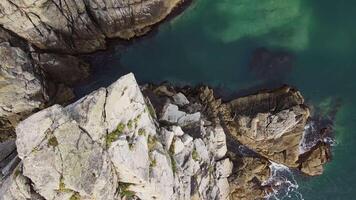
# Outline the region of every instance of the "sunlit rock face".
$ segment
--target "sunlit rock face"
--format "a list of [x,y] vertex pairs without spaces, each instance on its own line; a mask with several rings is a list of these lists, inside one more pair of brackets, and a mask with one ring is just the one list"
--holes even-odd
[[271,160],[292,167],[297,167],[298,163],[297,162],[300,154],[299,149],[299,145],[303,135],[307,120],[309,117],[309,110],[304,104],[304,100],[299,92],[291,88],[286,87],[274,92],[263,92],[242,98],[237,99],[229,103],[231,108],[234,122],[232,122],[230,127],[235,129],[233,135],[242,143]]
[[[65,107],[57,105],[41,110],[19,123],[16,129],[16,145],[19,159],[14,159],[8,167],[8,173],[0,181],[0,195],[4,200],[27,199],[35,199],[39,196],[47,200],[58,199],[68,200],[79,199],[96,199],[101,200],[138,198],[143,199],[201,199],[205,200],[216,199],[262,199],[277,189],[280,182],[268,181],[275,175],[271,169],[273,163],[286,169],[290,167],[312,176],[321,174],[325,163],[329,160],[330,146],[319,142],[303,152],[300,150],[306,123],[309,116],[309,109],[304,104],[304,99],[297,90],[287,87],[239,98],[225,103],[215,97],[212,89],[203,86],[195,88],[177,88],[163,84],[159,86],[149,85],[139,86],[133,74],[127,74],[106,88],[101,88]],[[0,143],[0,149],[4,146],[15,146],[14,140],[10,140],[5,143]],[[12,153],[3,151],[0,158]]]
[[0,118],[5,118],[12,122],[17,121],[21,113],[29,113],[33,110],[42,107],[45,101],[45,94],[43,82],[39,74],[38,67],[33,64],[31,55],[28,52],[24,43],[18,39],[12,36],[2,28],[0,28],[0,100]]
[[[215,1],[214,3],[216,4],[211,12],[211,14],[216,16],[217,19],[222,19],[217,23],[207,24],[206,28],[207,32],[214,36],[219,40],[225,43],[232,43],[241,39],[247,39],[251,37],[258,39],[271,46],[286,47],[295,50],[302,50],[307,47],[309,41],[308,37],[309,31],[310,11],[303,6],[302,1],[298,0],[285,1],[281,0],[268,1],[248,0],[241,0],[237,1],[231,0]],[[268,40],[262,39],[266,36],[268,36]]]
[[[219,125],[211,126],[204,115],[189,117],[191,113],[183,108],[181,102],[177,110],[164,110],[156,113],[149,100],[142,95],[141,90],[132,74],[124,76],[107,88],[102,88],[65,107],[55,105],[32,115],[18,125],[16,129],[17,137],[16,142],[18,154],[21,160],[20,164],[8,178],[4,180],[0,190],[0,196],[6,199],[24,199],[39,195],[46,199],[116,199],[136,197],[143,199],[226,199],[230,192],[228,178],[232,170],[232,163],[225,155],[227,151],[225,132]],[[177,112],[184,113],[182,121],[175,121],[168,123],[162,118],[163,114],[168,112],[170,116]],[[192,106],[186,98],[181,94],[185,108]],[[191,131],[194,126],[195,130],[193,136]],[[200,112],[196,109],[194,113]]]
[[0,23],[7,29],[12,31],[36,46],[41,49],[47,49],[61,51],[67,53],[77,53],[92,52],[100,49],[104,49],[106,45],[105,38],[111,38],[116,37],[126,39],[141,35],[149,30],[150,26],[164,19],[181,0],[149,0],[137,1],[81,0],[73,0],[67,1],[57,0],[53,1],[47,0],[28,0],[10,1],[6,0],[0,2]]

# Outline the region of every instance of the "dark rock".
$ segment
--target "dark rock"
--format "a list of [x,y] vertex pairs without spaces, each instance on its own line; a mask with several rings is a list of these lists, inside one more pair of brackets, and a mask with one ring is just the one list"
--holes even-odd
[[273,52],[265,48],[258,48],[252,53],[252,57],[250,63],[250,69],[255,73],[257,77],[264,79],[277,79],[281,78],[291,71],[293,64],[294,60],[292,55],[286,52],[281,51],[279,52]]

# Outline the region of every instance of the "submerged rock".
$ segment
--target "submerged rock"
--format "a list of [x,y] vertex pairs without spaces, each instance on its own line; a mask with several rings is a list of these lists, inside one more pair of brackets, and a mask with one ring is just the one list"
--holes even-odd
[[267,78],[277,80],[275,79],[280,79],[284,76],[289,72],[290,72],[293,66],[293,62],[294,62],[292,55],[286,52],[280,51],[282,52],[273,52],[265,48],[259,48],[255,50],[254,50],[252,54],[252,57],[250,63],[250,67],[253,72],[260,78],[266,79]]

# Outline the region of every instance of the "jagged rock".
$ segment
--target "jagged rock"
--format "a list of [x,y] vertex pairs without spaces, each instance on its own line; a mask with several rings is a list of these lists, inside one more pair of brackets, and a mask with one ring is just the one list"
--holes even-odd
[[234,155],[232,159],[234,166],[232,173],[233,175],[229,178],[231,186],[231,200],[236,200],[265,199],[266,194],[264,189],[261,184],[265,182],[270,178],[270,171],[269,164],[268,160],[262,158],[246,157],[241,157]]
[[179,110],[178,106],[170,103],[169,103],[167,104],[166,104],[164,108],[163,108],[161,120],[164,121],[171,122],[169,123],[177,124],[179,119],[183,117],[186,113],[182,111],[179,111]]
[[189,104],[189,100],[185,97],[185,95],[180,92],[176,94],[173,97],[174,103],[179,106],[183,106]]
[[278,90],[269,92],[264,92],[231,101],[228,105],[231,110],[231,115],[232,120],[228,126],[234,138],[251,149],[273,161],[279,163],[292,167],[297,167],[300,154],[299,149],[299,145],[303,135],[304,128],[309,117],[309,110],[304,104],[304,99],[298,91],[288,87],[285,87]]
[[[16,129],[17,135],[16,143],[23,170],[15,172],[26,180],[25,188],[31,186],[31,191],[28,195],[38,194],[45,199],[71,199],[75,197],[86,199],[118,199],[130,196],[141,199],[191,199],[194,195],[200,199],[227,199],[230,190],[227,178],[231,171],[231,163],[228,158],[221,160],[226,152],[226,143],[223,128],[205,127],[203,121],[197,121],[202,129],[201,138],[194,138],[184,131],[177,125],[171,125],[164,127],[157,127],[158,123],[148,110],[146,100],[142,94],[132,74],[124,76],[107,88],[102,88],[65,107],[54,105],[30,116],[19,124]],[[16,182],[5,179],[7,186],[1,186],[0,195],[11,199],[14,189],[19,190]]]
[[330,147],[329,145],[323,142],[321,142],[315,145],[310,151],[302,155],[301,154],[300,163],[301,163],[299,169],[304,173],[311,176],[321,175],[322,174],[324,170],[323,165],[328,162],[331,158],[331,154]]
[[160,0],[146,0],[133,2],[117,1],[115,2],[107,0],[87,1],[85,0],[84,3],[88,5],[88,8],[92,14],[93,20],[100,26],[100,30],[109,38],[118,37],[125,39],[128,39],[135,36],[140,35],[148,31],[150,26],[160,21],[168,15],[177,4],[181,2],[180,0],[168,0],[164,1]]
[[161,114],[161,116],[160,120],[163,121],[173,124],[176,124],[182,127],[183,127],[197,123],[199,123],[199,122],[201,118],[201,113],[197,112],[192,114],[186,113],[182,111],[179,110],[178,106],[170,103],[169,103],[165,105]]
[[[144,89],[156,102],[162,106],[161,110],[158,114],[162,122],[170,124],[179,124],[179,119],[191,113],[201,113],[200,117],[193,123],[201,125],[183,127],[183,131],[190,134],[194,138],[194,157],[201,161],[209,162],[211,155],[217,159],[223,159],[226,153],[239,152],[233,156],[229,156],[234,162],[234,169],[229,178],[232,199],[263,199],[274,190],[279,187],[267,184],[267,180],[272,176],[270,167],[272,166],[269,160],[300,170],[304,165],[306,170],[310,169],[309,174],[321,172],[319,167],[326,163],[327,159],[318,159],[329,154],[319,150],[314,153],[310,152],[306,154],[300,150],[305,136],[306,121],[310,120],[308,107],[304,103],[304,99],[298,91],[289,87],[285,87],[271,91],[264,91],[257,94],[239,98],[223,104],[221,99],[216,98],[212,89],[205,87],[184,89],[171,87],[167,85],[156,87],[148,84]],[[179,107],[171,102],[172,96],[180,92],[188,96],[192,103]],[[182,148],[180,140],[184,143],[180,136],[179,145],[179,153],[176,161],[182,165],[186,150],[189,146]],[[208,179],[201,176],[198,180],[201,193]],[[230,146],[225,148],[226,135],[228,135]],[[202,198],[198,193],[193,193],[193,199]],[[189,171],[189,164],[183,168]],[[199,138],[205,138],[210,141],[204,141]],[[194,179],[189,183],[195,185]],[[211,188],[212,195],[216,189]],[[222,146],[217,142],[222,140]],[[218,183],[224,185],[224,180]],[[209,148],[215,149],[212,153]],[[153,94],[146,91],[151,90]]]
[[50,0],[34,1],[24,1],[26,0],[10,1],[6,0],[0,2],[0,24],[35,45],[39,48],[60,51],[67,53],[79,53],[92,52],[100,49],[104,49],[106,45],[105,38],[112,38],[116,37],[126,39],[141,35],[148,31],[150,26],[157,23],[165,18],[181,0],[160,0],[126,1],[90,0],[49,1]]
[[0,61],[1,65],[0,72],[0,117],[12,118],[16,122],[24,113],[28,114],[34,110],[42,107],[45,101],[44,85],[42,83],[42,79],[38,75],[29,55],[21,48],[12,46],[9,42],[3,40],[0,44]]
[[30,182],[28,178],[27,178],[21,174],[20,169],[17,169],[12,175],[7,177],[2,183],[0,181],[0,196],[2,200],[21,200],[34,199],[31,192]]

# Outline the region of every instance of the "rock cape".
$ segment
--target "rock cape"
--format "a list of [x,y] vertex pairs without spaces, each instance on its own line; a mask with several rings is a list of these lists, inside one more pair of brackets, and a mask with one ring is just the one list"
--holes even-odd
[[[309,116],[302,97],[298,91],[288,87],[241,98],[225,103],[214,97],[213,91],[207,87],[189,88],[176,88],[165,85],[157,86],[149,85],[139,86],[132,73],[122,77],[107,88],[101,88],[65,107],[59,105],[55,105],[37,112],[21,122],[16,129],[16,143],[18,156],[21,160],[14,171],[1,182],[0,195],[4,200],[25,199],[81,199],[128,199],[132,198],[147,199],[264,199],[269,191],[269,187],[264,184],[271,175],[269,159],[288,166],[293,167],[311,175],[317,175],[327,159],[318,159],[325,155],[325,146],[316,146],[307,153],[295,154],[294,144],[288,143],[291,131],[296,141],[303,132],[300,128]],[[270,121],[271,127],[278,127],[272,132],[265,132],[269,127],[259,128],[257,134],[253,127],[239,123],[241,117],[249,117],[252,122],[259,114],[267,113],[271,109],[276,112],[273,116],[279,119]],[[241,135],[250,136],[250,133],[267,144],[273,140],[279,145],[267,145],[256,148],[255,144],[244,139]],[[266,101],[272,99],[285,103],[280,107],[271,106],[266,111]],[[275,156],[275,148],[282,148],[286,151],[294,151],[285,157]],[[252,112],[244,112],[250,102],[259,106]],[[295,159],[303,156],[302,163],[295,165]],[[297,122],[292,120],[299,116]],[[295,110],[295,106],[303,107]]]

